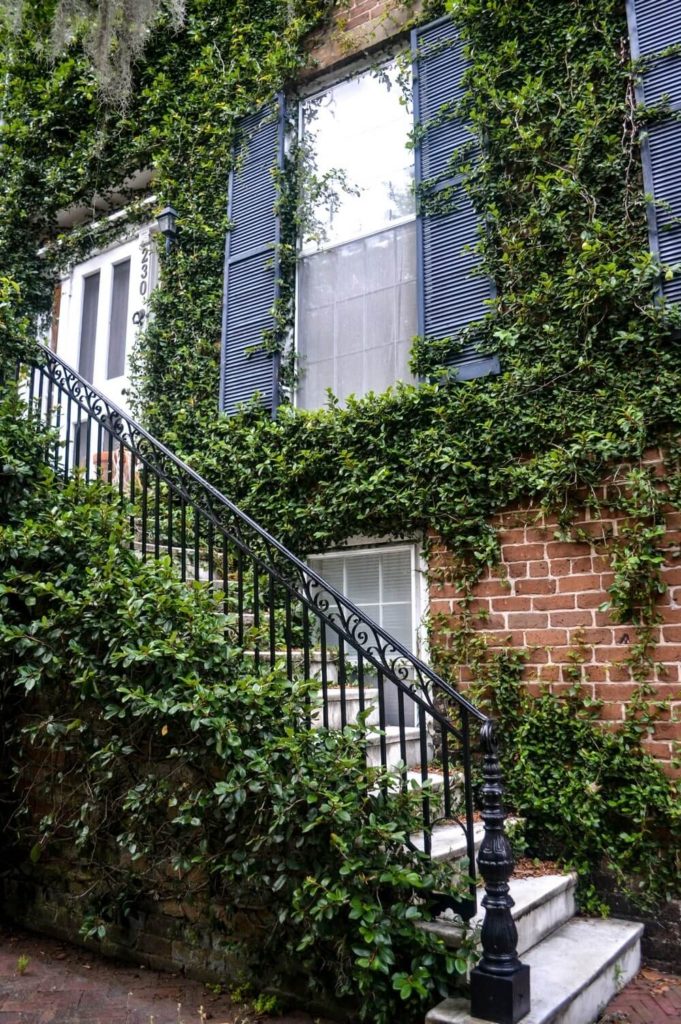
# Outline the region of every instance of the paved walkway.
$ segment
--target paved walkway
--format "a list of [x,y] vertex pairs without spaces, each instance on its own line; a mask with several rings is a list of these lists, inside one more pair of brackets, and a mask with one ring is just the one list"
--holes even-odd
[[599,1024],[681,1024],[681,977],[666,974],[644,967],[636,977],[608,1006]]
[[[180,976],[166,974],[105,960],[54,940],[37,937],[18,930],[0,928],[0,1024],[204,1024],[251,1024],[264,1019],[246,1006],[239,1004],[197,982],[188,981]],[[268,1024],[313,1024],[313,1019],[307,1014],[297,1013],[285,1017],[267,1018]]]
[[[0,928],[0,1024],[205,1024],[255,1024],[265,1018],[200,984],[183,978],[109,961],[56,941],[37,937],[18,930]],[[681,1024],[681,978],[645,968],[607,1007],[600,1024]],[[282,1017],[266,1017],[267,1024],[313,1024],[313,1019],[303,1012]]]

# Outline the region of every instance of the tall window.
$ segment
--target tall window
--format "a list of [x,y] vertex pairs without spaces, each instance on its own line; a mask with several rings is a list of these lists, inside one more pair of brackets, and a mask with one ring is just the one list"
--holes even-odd
[[94,370],[100,283],[100,273],[96,272],[83,279],[83,290],[78,367],[79,372],[85,380],[92,382]]
[[130,283],[130,258],[114,265],[113,269],[111,303],[111,312],[109,326],[107,369],[107,379],[123,376],[125,372],[126,354],[126,343],[128,331],[128,314]]
[[301,378],[297,396],[298,406],[311,409],[324,405],[328,387],[342,401],[351,393],[362,395],[371,390],[382,391],[396,380],[413,380],[408,368],[409,350],[417,330],[415,213],[413,189],[413,153],[407,148],[412,121],[395,64],[390,64],[379,72],[369,71],[302,102],[301,135],[316,201],[310,213],[314,228],[303,238],[298,273],[297,330],[296,344]]

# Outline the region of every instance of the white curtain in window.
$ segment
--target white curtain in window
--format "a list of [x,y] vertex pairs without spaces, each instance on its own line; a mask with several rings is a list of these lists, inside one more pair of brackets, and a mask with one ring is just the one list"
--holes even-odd
[[297,403],[304,408],[317,408],[325,404],[327,387],[342,401],[352,393],[361,396],[371,390],[381,392],[397,380],[414,380],[408,368],[410,346],[417,328],[415,247],[415,224],[412,222],[302,258],[299,275],[298,355],[301,378]]

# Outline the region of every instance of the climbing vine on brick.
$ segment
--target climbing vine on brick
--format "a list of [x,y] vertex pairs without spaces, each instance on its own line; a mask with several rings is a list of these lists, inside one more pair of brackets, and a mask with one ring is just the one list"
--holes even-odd
[[[416,341],[412,359],[425,380],[310,413],[283,406],[275,422],[254,407],[229,420],[217,416],[220,316],[227,177],[238,118],[295,82],[306,61],[306,40],[337,5],[328,0],[188,1],[183,28],[162,15],[134,69],[130,100],[124,112],[103,102],[94,71],[78,39],[54,60],[47,47],[55,5],[51,0],[26,0],[20,33],[3,28],[0,79],[4,82],[0,198],[0,271],[19,280],[15,316],[47,314],[55,271],[102,242],[89,226],[67,239],[55,229],[56,211],[73,204],[91,205],[139,169],[152,166],[158,205],[171,202],[180,213],[180,242],[162,262],[161,284],[153,299],[155,320],[139,343],[134,384],[141,413],[154,431],[251,513],[301,553],[327,547],[353,535],[438,533],[458,555],[458,580],[470,589],[484,568],[498,558],[498,539],[489,517],[516,500],[562,511],[561,529],[568,538],[579,489],[596,487],[614,464],[635,467],[618,503],[631,523],[610,550],[616,575],[609,596],[614,616],[653,626],[666,502],[679,507],[678,473],[655,498],[636,464],[649,445],[673,442],[681,426],[681,313],[655,300],[660,271],[649,251],[638,143],[641,128],[655,113],[635,114],[624,5],[620,0],[452,0],[426,4],[423,21],[450,10],[471,50],[464,110],[485,146],[468,185],[487,227],[480,243],[484,271],[496,282],[496,296],[479,331],[484,350],[499,354],[501,374],[461,385],[442,376],[447,347]],[[650,645],[643,642],[630,665],[643,684]]]

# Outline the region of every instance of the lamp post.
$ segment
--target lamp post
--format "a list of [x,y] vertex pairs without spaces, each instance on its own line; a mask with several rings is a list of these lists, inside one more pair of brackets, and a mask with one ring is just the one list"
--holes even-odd
[[166,254],[169,253],[177,237],[177,211],[170,205],[164,208],[157,217],[158,230],[165,236],[166,250]]

